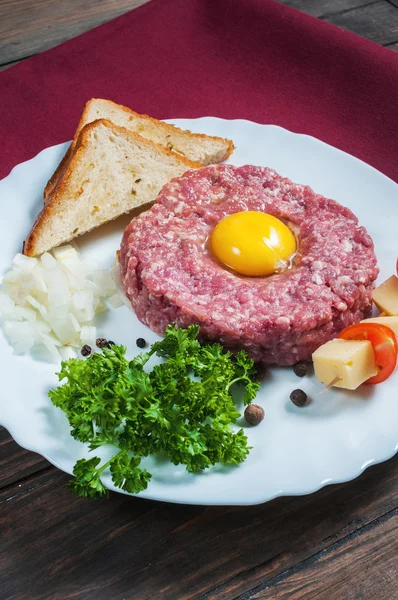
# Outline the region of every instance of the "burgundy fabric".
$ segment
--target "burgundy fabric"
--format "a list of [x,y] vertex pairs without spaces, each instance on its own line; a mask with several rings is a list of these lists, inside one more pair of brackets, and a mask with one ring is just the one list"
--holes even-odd
[[149,3],[89,32],[0,73],[0,137],[2,144],[0,156],[0,177],[4,177],[14,165],[30,158],[46,147],[71,139],[85,101],[92,97],[108,98],[159,118],[215,116],[230,118],[243,118],[263,123],[277,124],[293,131],[313,135],[362,159],[398,181],[397,139],[398,125],[398,54],[270,0],[151,0]]

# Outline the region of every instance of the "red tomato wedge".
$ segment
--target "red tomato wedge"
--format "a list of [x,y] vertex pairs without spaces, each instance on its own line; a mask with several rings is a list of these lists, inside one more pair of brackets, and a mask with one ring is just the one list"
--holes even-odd
[[338,337],[347,340],[367,340],[371,342],[374,351],[376,364],[379,371],[376,375],[368,379],[365,384],[377,384],[386,380],[394,371],[397,365],[398,355],[398,347],[397,338],[392,330],[388,327],[380,324],[370,323],[360,323],[348,327],[341,332]]

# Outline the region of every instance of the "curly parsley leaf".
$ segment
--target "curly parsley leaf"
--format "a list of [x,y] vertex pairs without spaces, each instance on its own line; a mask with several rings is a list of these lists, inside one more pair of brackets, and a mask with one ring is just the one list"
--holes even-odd
[[141,458],[130,457],[128,453],[123,451],[115,455],[115,456],[110,465],[110,469],[112,480],[116,487],[118,487],[128,492],[137,493],[146,489],[152,475],[144,469],[138,468],[141,461]]
[[240,383],[245,385],[244,398],[244,404],[250,404],[255,398],[260,388],[260,383],[254,379],[256,372],[253,360],[247,356],[246,352],[240,350],[235,357],[235,379],[230,383]]
[[77,495],[86,498],[97,498],[107,496],[108,492],[100,480],[102,469],[97,469],[97,466],[100,462],[100,458],[96,457],[90,459],[79,459],[74,466],[73,473],[76,479],[69,482],[68,488]]
[[[141,458],[158,453],[165,454],[173,464],[184,464],[189,472],[199,472],[217,463],[238,464],[245,460],[250,450],[243,430],[235,431],[232,426],[240,416],[231,392],[235,384],[244,388],[244,404],[250,403],[257,394],[259,387],[253,362],[243,350],[234,357],[217,343],[201,345],[197,339],[199,328],[193,325],[184,329],[170,325],[166,331],[164,339],[153,344],[150,350],[142,353],[130,361],[126,358],[126,347],[114,345],[85,359],[71,359],[62,363],[58,378],[63,384],[49,392],[52,403],[64,411],[70,423],[73,437],[89,445],[90,451],[109,444],[115,448],[115,453],[110,460],[101,465],[98,457],[78,460],[74,469],[75,479],[68,486],[77,495],[90,498],[106,496],[107,491],[101,481],[101,475],[108,467],[115,486],[131,493],[138,493],[146,488],[152,475],[140,466]],[[145,370],[146,364],[155,353],[163,361],[149,370]]]

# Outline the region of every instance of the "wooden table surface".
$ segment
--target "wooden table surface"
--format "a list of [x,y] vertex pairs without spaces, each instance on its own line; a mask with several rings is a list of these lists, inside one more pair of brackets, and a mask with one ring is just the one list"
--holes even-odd
[[[398,600],[398,458],[370,468],[354,482],[327,487],[310,496],[278,499],[263,505],[247,508],[198,507],[159,503],[112,494],[107,501],[86,501],[73,496],[65,489],[69,476],[59,471],[38,455],[22,449],[11,438],[5,429],[0,429],[0,521],[1,525],[0,600],[47,600],[66,599],[97,600],[148,599],[267,600],[271,599],[380,600]],[[143,0],[0,0],[0,68],[4,68],[87,30],[141,4]],[[286,4],[359,34],[394,50],[398,50],[398,0],[283,0]]]

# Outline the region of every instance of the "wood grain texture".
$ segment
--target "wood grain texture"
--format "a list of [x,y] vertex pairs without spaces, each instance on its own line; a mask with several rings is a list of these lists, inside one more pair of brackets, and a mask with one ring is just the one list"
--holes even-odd
[[330,23],[356,33],[368,39],[383,45],[391,44],[398,41],[398,9],[387,1],[382,0],[360,8],[332,15],[324,19]]
[[30,451],[24,449],[17,445],[4,427],[0,427],[0,489],[6,486],[10,485],[50,466],[50,463],[39,455]]
[[[114,18],[150,0],[87,0],[83,2],[76,0],[20,0],[16,2],[9,0],[0,0],[0,65],[8,65],[23,58],[50,48]],[[277,0],[282,3],[317,17],[325,17],[329,21],[385,45],[398,40],[398,36],[393,40],[395,25],[388,20],[390,16],[395,20],[398,0],[377,0],[373,2],[365,0],[295,0]]]
[[0,67],[0,71],[1,71],[5,70],[18,63],[19,62],[23,62],[21,61],[28,57],[25,57],[24,59],[13,61],[10,62],[5,64],[1,64]]
[[329,600],[358,600],[366,598],[381,600],[390,600],[398,597],[398,512],[395,510],[383,517],[377,526],[366,527],[356,535],[348,536],[343,544],[336,544],[328,552],[324,552],[300,566],[287,576],[281,575],[273,585],[250,597],[254,600],[306,600],[327,598]]
[[8,600],[62,600],[70,598],[85,600],[133,599],[196,600],[203,597],[213,600],[230,600],[272,580],[280,573],[304,561],[394,509],[397,504],[398,458],[370,469],[355,482],[326,488],[311,496],[278,499],[265,505],[250,507],[195,507],[152,502],[117,494],[104,501],[88,501],[72,496],[65,486],[69,477],[56,470],[41,475],[3,492],[0,498],[0,524],[2,532],[2,554],[0,560],[0,588]]
[[338,13],[367,5],[373,0],[295,0],[277,0],[278,2],[306,13],[319,18],[324,16]]
[[[17,446],[4,430],[0,430],[0,525],[2,534],[0,556],[0,600],[157,600],[302,600],[398,600],[396,558],[397,554],[398,458],[370,469],[356,481],[326,488],[311,496],[279,499],[262,506],[239,508],[210,508],[163,504],[113,494],[104,502],[85,501],[71,495],[65,487],[69,477],[49,466],[44,459]],[[53,46],[133,8],[146,0],[18,0],[0,0],[0,64],[5,68],[22,58]],[[376,41],[398,51],[398,0],[278,0],[284,3]]]
[[16,2],[12,0],[0,0],[0,64],[8,63],[48,49],[114,18],[147,2],[148,0],[82,0],[20,0]]

